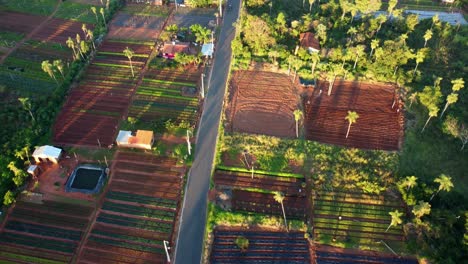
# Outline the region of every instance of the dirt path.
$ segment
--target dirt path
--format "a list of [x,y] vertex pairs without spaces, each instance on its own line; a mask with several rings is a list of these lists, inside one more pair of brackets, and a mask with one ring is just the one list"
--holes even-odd
[[15,46],[11,48],[1,57],[0,58],[0,64],[4,64],[3,63],[8,56],[15,51],[27,41],[35,34],[41,30],[54,16],[58,10],[62,2],[61,0],[57,0],[57,3],[55,7],[53,12],[43,21],[33,30],[22,39],[21,41],[17,42]]

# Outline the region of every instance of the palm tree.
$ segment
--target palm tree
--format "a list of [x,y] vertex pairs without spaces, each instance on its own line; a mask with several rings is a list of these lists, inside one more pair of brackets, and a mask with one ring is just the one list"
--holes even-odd
[[311,13],[311,10],[313,5],[315,1],[316,0],[308,0],[309,4],[309,13]]
[[248,248],[249,244],[249,240],[246,238],[242,236],[238,236],[235,240],[235,244],[239,247],[240,250],[244,252]]
[[402,221],[401,217],[403,214],[404,213],[397,211],[399,210],[396,210],[392,212],[389,212],[389,214],[391,217],[391,222],[387,228],[385,232],[387,232],[391,226],[396,226],[402,223]]
[[320,56],[318,52],[313,52],[311,55],[312,66],[311,71],[312,71],[312,75],[314,75],[315,69],[318,62],[319,64],[320,60]]
[[285,211],[283,203],[285,197],[283,193],[278,191],[277,191],[275,192],[274,193],[274,200],[279,203],[281,204],[283,214],[286,230],[288,230],[288,227],[286,218]]
[[355,51],[355,55],[356,55],[354,64],[353,69],[355,69],[356,68],[359,57],[363,55],[364,54],[365,46],[361,45],[357,45],[359,46],[356,46]]
[[29,112],[30,115],[34,123],[35,119],[31,110],[32,110],[32,106],[30,101],[29,98],[20,98],[22,97],[18,98],[19,101],[24,109]]
[[403,185],[407,187],[407,191],[409,191],[409,189],[414,187],[417,186],[417,179],[419,179],[415,176],[409,176],[405,177],[402,181],[402,185]]
[[69,36],[66,42],[66,45],[73,50],[74,58],[74,59],[78,58],[78,56],[75,49],[75,44],[72,38],[70,37]]
[[428,118],[421,132],[421,133],[424,132],[425,129],[429,122],[432,117],[436,117],[438,113],[439,109],[439,107],[435,105],[430,105],[429,107],[428,105],[429,114]]
[[53,62],[53,66],[60,72],[63,78],[64,79],[65,79],[64,75],[63,71],[64,73],[64,65],[62,61],[63,60],[54,60]]
[[101,7],[100,9],[100,13],[103,18],[103,20],[106,28],[107,26],[107,25],[105,17],[105,9]]
[[211,30],[210,30],[206,28],[202,28],[201,30],[196,33],[196,41],[202,43],[200,44],[204,44],[210,40],[210,37],[212,33]]
[[82,26],[82,30],[84,34],[85,38],[87,36],[88,28],[87,30],[86,24],[83,23]]
[[464,88],[464,82],[463,78],[458,78],[460,79],[456,79],[452,81],[451,80],[452,86],[452,90],[453,92],[457,92],[463,88]]
[[424,48],[419,50],[418,50],[415,56],[416,64],[413,74],[413,76],[416,72],[417,68],[419,64],[419,63],[423,62],[426,56],[426,51],[428,50]]
[[268,53],[268,57],[272,58],[273,61],[272,61],[275,66],[277,63],[277,59],[280,55],[279,50],[278,50],[274,48],[272,48]]
[[298,137],[298,122],[303,116],[303,112],[299,109],[297,109],[293,112],[296,126],[296,137]]
[[86,37],[87,37],[90,42],[91,40],[92,45],[94,50],[96,50],[95,44],[94,41],[94,33],[90,30],[88,30],[87,33]]
[[408,98],[410,101],[409,109],[410,107],[411,109],[412,104],[416,101],[418,96],[418,92],[415,92],[411,94]]
[[413,207],[412,212],[418,220],[423,216],[426,215],[430,214],[431,210],[431,205],[427,202],[422,201],[418,201],[418,204]]
[[428,29],[425,33],[423,37],[425,41],[424,46],[425,48],[427,44],[427,41],[431,39],[433,34],[432,31],[433,30]]
[[79,34],[76,34],[76,41],[75,45],[77,46],[75,46],[78,51],[80,55],[84,60],[85,56],[84,58],[84,52],[81,48],[81,38]]
[[451,177],[444,174],[441,174],[440,176],[435,179],[434,178],[434,182],[439,183],[439,186],[438,191],[431,196],[430,201],[442,190],[449,192],[454,186],[452,182]]
[[377,39],[373,39],[371,42],[371,51],[369,56],[372,57],[372,55],[374,51],[378,46],[379,48],[379,40]]
[[97,23],[99,23],[99,19],[98,19],[96,7],[92,6],[91,8],[92,14],[93,12],[96,18]]
[[441,119],[444,114],[444,113],[447,109],[449,105],[456,103],[458,100],[458,94],[456,93],[452,93],[447,96],[447,98],[446,103],[440,117]]
[[132,76],[135,77],[133,68],[132,64],[132,60],[131,60],[134,54],[134,51],[132,50],[127,46],[125,50],[123,50],[124,55],[129,59],[130,66],[131,68]]
[[396,6],[398,2],[398,0],[389,0],[388,3],[387,12],[388,10],[388,17],[390,17],[392,15],[393,11]]
[[57,80],[53,71],[53,65],[47,60],[46,60],[42,62],[41,67],[43,71],[47,73],[50,77],[54,79],[57,84],[58,84]]
[[304,63],[301,59],[294,56],[291,62],[291,66],[293,67],[294,71],[294,75],[293,82],[295,82],[297,75],[298,70],[304,65]]
[[346,137],[347,139],[350,131],[350,129],[352,124],[357,122],[357,120],[359,117],[359,115],[354,111],[348,111],[348,113],[346,117],[345,116],[345,120],[348,120],[349,123],[346,135]]

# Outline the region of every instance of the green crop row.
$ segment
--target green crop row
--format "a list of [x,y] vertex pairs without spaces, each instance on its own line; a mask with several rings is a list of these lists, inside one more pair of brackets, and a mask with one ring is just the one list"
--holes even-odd
[[106,223],[120,226],[137,228],[146,230],[155,231],[163,233],[172,233],[172,227],[170,224],[159,222],[154,222],[148,221],[132,218],[101,213],[101,214],[97,219],[98,222]]
[[193,83],[182,82],[172,81],[161,80],[153,79],[144,78],[143,80],[149,82],[155,83],[168,84],[172,84],[182,86],[196,87],[197,85]]
[[135,206],[131,206],[127,204],[120,204],[107,201],[103,206],[104,211],[105,210],[123,213],[133,215],[147,217],[155,219],[158,219],[166,221],[173,221],[175,214],[175,212],[161,210],[159,209],[153,209],[142,207]]
[[151,252],[158,253],[164,253],[164,249],[160,248],[155,248],[147,246],[139,245],[135,244],[131,244],[126,241],[120,241],[98,237],[91,235],[89,239],[93,241],[94,241],[105,244],[110,245],[122,247],[136,250],[141,251]]
[[0,251],[0,256],[6,257],[12,259],[18,260],[29,263],[42,264],[62,264],[67,263],[69,262],[64,262],[52,260],[41,258],[30,256],[22,255],[13,253],[5,252]]
[[[100,55],[114,55],[121,56],[125,57],[125,54],[122,52],[111,52],[99,51],[97,55],[99,56]],[[148,58],[149,56],[149,54],[135,54],[137,53],[133,54],[133,57],[135,57]]]
[[58,251],[68,253],[73,253],[76,247],[76,244],[66,243],[62,241],[40,238],[32,236],[23,235],[17,234],[10,234],[5,232],[0,235],[0,241],[5,242],[28,246],[41,248],[45,249]]
[[142,91],[140,90],[136,92],[138,93],[136,94],[145,95],[156,97],[164,97],[177,99],[181,100],[192,101],[198,102],[197,98],[193,97],[188,97],[180,95],[180,92],[179,95],[172,95],[162,91]]
[[120,239],[126,240],[139,243],[155,244],[162,243],[162,241],[160,241],[152,239],[148,239],[140,237],[133,236],[120,234],[116,233],[112,233],[99,230],[93,230],[92,233],[97,235],[110,237]]
[[[271,175],[274,176],[283,177],[296,178],[303,179],[304,177],[303,175],[294,173],[278,172],[272,172],[259,170],[255,170],[254,173],[257,174]],[[220,170],[228,171],[243,172],[247,173],[251,173],[251,170],[245,169],[246,168],[233,167],[218,165],[216,168]]]
[[123,193],[124,192],[109,191],[105,197],[109,199],[118,200],[132,202],[149,205],[159,206],[173,208],[174,210],[177,206],[178,201],[167,199],[161,198],[135,194]]

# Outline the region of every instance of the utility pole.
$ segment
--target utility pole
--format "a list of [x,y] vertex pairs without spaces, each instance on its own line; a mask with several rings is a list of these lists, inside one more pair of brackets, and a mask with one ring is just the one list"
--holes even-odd
[[171,262],[170,257],[168,250],[170,249],[169,244],[169,242],[165,240],[163,242],[164,246],[167,259],[168,264],[169,263]]
[[219,0],[219,13],[221,19],[222,17],[222,0]]
[[177,13],[177,0],[174,0],[175,4],[175,7]]
[[188,154],[191,155],[191,150],[190,137],[190,133],[192,133],[188,130],[187,129],[186,143],[187,141]]
[[200,94],[202,99],[204,99],[204,98],[205,94],[204,96],[205,91],[204,86],[204,79],[205,75],[203,72],[201,75],[201,89]]

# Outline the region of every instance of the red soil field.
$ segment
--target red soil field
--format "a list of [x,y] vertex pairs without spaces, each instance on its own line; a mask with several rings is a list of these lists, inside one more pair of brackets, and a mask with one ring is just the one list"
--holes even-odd
[[[66,45],[65,43],[69,36],[75,40],[76,34],[80,34],[82,39],[86,39],[85,33],[82,31],[82,27],[83,23],[74,21],[57,18],[53,18],[38,32],[32,36],[32,39],[49,42],[61,43],[62,45]],[[86,24],[87,30],[94,30],[94,25],[92,24]]]
[[0,19],[1,17],[0,30],[3,31],[8,31],[22,33],[27,34],[35,28],[43,21],[48,17],[31,15],[27,14],[14,12],[10,11],[0,11]]
[[[300,264],[311,263],[311,248],[310,244],[304,237],[304,232],[291,231],[289,232],[273,231],[261,229],[255,230],[238,228],[218,227],[213,231],[214,239],[211,248],[210,263],[214,264],[243,263],[279,263]],[[244,237],[249,241],[249,245],[245,251],[241,251],[235,242],[238,237]]]
[[158,37],[162,30],[167,17],[145,16],[132,15],[126,13],[120,12],[112,21],[110,24],[110,28],[107,37],[113,39],[124,39],[147,40],[154,40]]
[[214,181],[217,186],[224,186],[242,188],[256,188],[273,191],[279,191],[287,195],[298,195],[305,196],[305,189],[300,184],[305,183],[303,179],[282,177],[278,177],[271,175],[255,174],[252,180],[251,173],[237,172],[232,171],[216,170],[214,177]]
[[226,113],[228,120],[227,130],[237,132],[269,135],[280,137],[295,137],[295,124],[293,111],[298,109],[298,93],[290,77],[284,74],[260,71],[236,71],[230,83],[230,101]]
[[[58,116],[53,131],[55,143],[61,145],[84,145],[105,147],[113,144],[117,131],[118,123],[127,110],[132,96],[135,90],[139,74],[147,59],[143,57],[134,57],[133,62],[135,73],[135,79],[131,75],[131,70],[127,67],[129,63],[123,55],[111,55],[105,54],[96,58],[87,70],[85,77],[78,86],[71,91],[65,104],[61,112]],[[114,52],[121,53],[127,46],[133,50],[138,54],[149,54],[151,50],[150,46],[126,43],[104,42],[99,51]],[[113,64],[120,67],[112,67],[100,65],[100,63],[107,64]]]
[[[303,98],[306,138],[310,140],[318,141],[324,143],[367,149],[398,150],[402,144],[403,134],[403,124],[404,124],[401,101],[397,100],[394,107],[392,108],[395,96],[395,86],[386,84],[375,84],[351,82],[345,82],[336,80],[330,97],[326,94],[328,90],[328,82],[319,82],[314,90],[309,90]],[[345,118],[348,111],[354,111],[358,113],[359,117],[356,123],[352,124],[348,139],[345,138],[348,126],[348,122]]]
[[[83,23],[57,18],[53,18],[47,22],[41,30],[33,35],[31,39],[48,42],[60,43],[64,45],[66,40],[71,36],[74,40],[77,33],[81,35],[82,39],[86,39],[81,28]],[[48,17],[12,12],[0,11],[0,17],[2,21],[0,28],[1,31],[9,31],[27,34],[30,32]],[[87,28],[92,30],[95,26],[91,24],[86,24]]]
[[[281,205],[275,201],[272,194],[263,193],[246,191],[240,190],[232,190],[232,208],[233,210],[254,212],[259,213],[274,215],[282,215]],[[307,199],[302,196],[286,196],[283,202],[285,210],[286,216],[299,219],[305,219],[306,213],[306,207]]]

